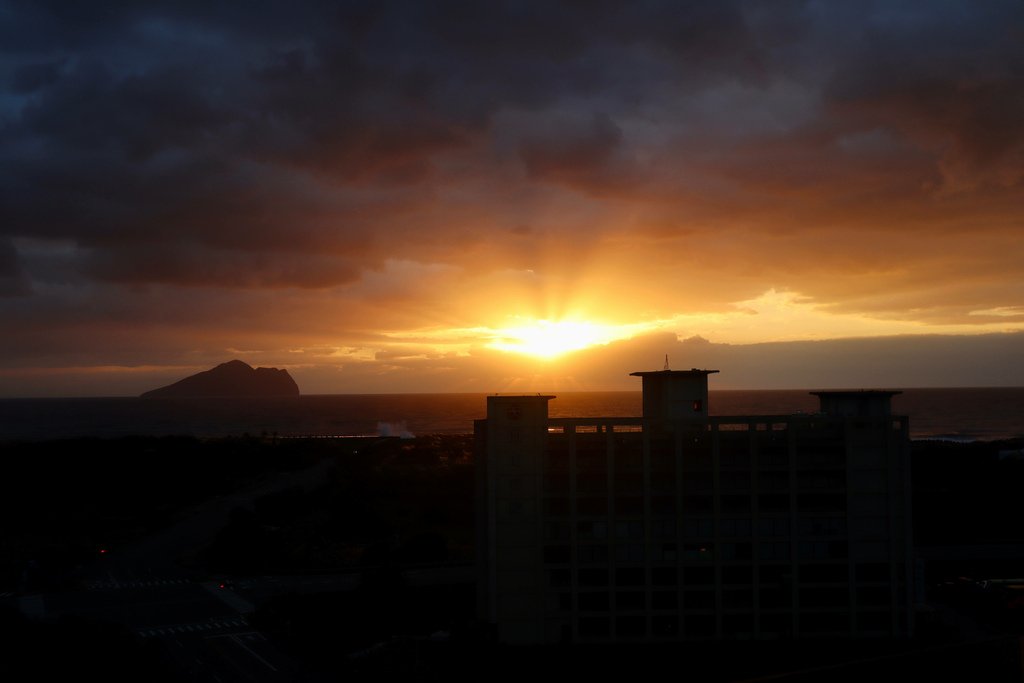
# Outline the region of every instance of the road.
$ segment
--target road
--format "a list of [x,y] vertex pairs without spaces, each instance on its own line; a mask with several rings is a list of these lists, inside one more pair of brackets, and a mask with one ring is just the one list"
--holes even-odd
[[180,565],[181,559],[210,543],[229,521],[230,513],[238,507],[250,508],[258,497],[297,488],[308,491],[324,482],[332,461],[325,457],[312,467],[279,476],[239,492],[215,498],[195,506],[181,519],[167,528],[130,546],[115,549],[97,562],[91,578],[123,581],[184,573]]
[[9,596],[6,601],[16,603],[27,617],[39,620],[67,617],[121,624],[146,641],[158,640],[170,663],[183,680],[227,683],[251,681],[274,683],[310,679],[310,675],[274,647],[272,643],[247,622],[254,604],[216,581],[202,582],[194,572],[183,568],[179,561],[208,544],[227,523],[232,509],[250,506],[261,496],[296,488],[310,490],[324,481],[332,461],[325,458],[312,467],[270,479],[241,492],[221,496],[198,505],[170,527],[133,545],[109,549],[84,573],[83,590],[39,595]]
[[[232,509],[251,506],[258,497],[295,488],[310,491],[325,480],[332,461],[324,459],[314,466],[259,483],[242,492],[218,497],[196,506],[170,527],[133,545],[109,549],[84,575],[80,591],[8,597],[26,616],[40,620],[66,616],[122,624],[146,642],[158,641],[170,664],[183,680],[228,683],[247,681],[274,682],[315,680],[314,676],[281,653],[266,636],[252,627],[248,620],[257,605],[276,595],[347,591],[358,587],[362,572],[306,576],[255,576],[226,581],[211,580],[183,567],[180,561],[208,544],[227,523]],[[408,568],[402,573],[409,585],[437,585],[472,581],[472,565]]]

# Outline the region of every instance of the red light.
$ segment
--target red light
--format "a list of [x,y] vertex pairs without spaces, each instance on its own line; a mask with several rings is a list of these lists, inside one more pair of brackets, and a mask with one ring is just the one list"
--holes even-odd
[[99,551],[100,554],[105,554],[107,553],[107,549],[103,548],[102,547]]
[[224,583],[220,583],[219,586],[220,589],[224,589],[225,588],[225,584]]

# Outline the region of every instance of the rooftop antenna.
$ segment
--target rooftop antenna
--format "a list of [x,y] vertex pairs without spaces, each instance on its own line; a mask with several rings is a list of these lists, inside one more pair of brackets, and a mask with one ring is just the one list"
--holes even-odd
[[664,366],[663,370],[665,371],[669,371],[670,369],[668,357],[668,353],[665,356]]

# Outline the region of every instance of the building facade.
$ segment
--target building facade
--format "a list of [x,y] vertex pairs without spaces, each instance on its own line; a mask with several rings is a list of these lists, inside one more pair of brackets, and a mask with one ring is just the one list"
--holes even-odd
[[820,414],[713,416],[708,415],[707,377],[716,370],[633,372],[643,380],[643,418],[548,418],[548,396],[492,396],[487,399],[487,419],[475,421],[477,476],[478,606],[481,620],[493,625],[499,641],[518,643],[686,640],[696,639],[908,636],[913,632],[908,419],[891,415],[889,391],[819,392]]

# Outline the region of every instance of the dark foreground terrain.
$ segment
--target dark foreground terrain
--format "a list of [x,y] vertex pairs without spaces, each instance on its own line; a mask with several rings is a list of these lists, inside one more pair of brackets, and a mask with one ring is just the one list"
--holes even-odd
[[961,444],[915,442],[913,463],[915,536],[921,586],[918,638],[914,642],[754,643],[601,647],[506,648],[493,645],[476,619],[473,561],[474,489],[471,436],[429,436],[413,439],[137,438],[4,444],[0,506],[0,629],[4,644],[0,671],[6,680],[43,680],[71,672],[100,674],[104,680],[314,681],[392,675],[424,680],[456,680],[482,677],[517,680],[544,670],[575,677],[637,674],[664,665],[692,680],[742,680],[792,672],[785,680],[857,680],[880,671],[946,674],[988,680],[1019,680],[1019,645],[1024,607],[1014,580],[1024,576],[1024,498],[1024,463],[1019,442]]

